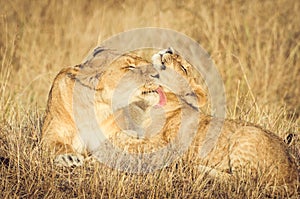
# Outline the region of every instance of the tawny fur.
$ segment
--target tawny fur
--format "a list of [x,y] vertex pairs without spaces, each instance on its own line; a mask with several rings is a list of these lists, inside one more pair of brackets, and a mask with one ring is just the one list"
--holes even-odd
[[[244,177],[242,175],[249,175],[254,179],[258,179],[263,173],[264,177],[264,182],[279,189],[287,189],[292,193],[299,182],[299,172],[296,163],[296,161],[290,153],[286,144],[283,140],[273,133],[255,125],[243,121],[233,120],[223,120],[205,115],[201,114],[198,132],[190,148],[193,157],[198,157],[199,163],[201,168],[214,174],[223,177],[228,180],[234,176]],[[168,49],[155,54],[152,58],[153,63],[157,65],[162,65],[178,72],[187,78],[192,77],[190,81],[197,81],[193,78],[199,78],[198,74],[195,70],[184,58],[177,54],[172,50]],[[207,139],[208,125],[223,126],[214,147],[206,156],[201,157],[201,152]]]
[[[166,122],[160,132],[154,135],[144,135],[143,139],[125,134],[116,123],[115,119],[119,117],[122,121],[123,107],[113,114],[110,108],[111,91],[116,87],[119,80],[127,71],[127,66],[137,66],[150,65],[147,61],[133,54],[119,56],[115,61],[105,66],[101,67],[107,57],[96,56],[91,58],[85,63],[77,66],[64,69],[58,74],[53,83],[49,96],[46,116],[43,128],[43,143],[57,155],[69,153],[78,154],[89,154],[94,148],[87,143],[82,142],[82,138],[89,135],[78,132],[73,113],[74,88],[75,83],[81,90],[88,89],[95,92],[95,99],[96,113],[99,125],[113,144],[130,152],[154,152],[176,139],[176,134],[180,125],[182,104],[176,95],[166,89],[167,103],[163,108],[166,114]],[[246,170],[251,172],[255,178],[261,172],[269,172],[265,179],[270,185],[294,187],[298,180],[299,176],[295,161],[289,153],[286,144],[276,135],[246,122],[225,120],[217,141],[211,151],[204,157],[200,156],[201,150],[206,139],[207,128],[211,125],[217,125],[223,121],[199,113],[199,127],[188,152],[199,165],[198,166],[229,179],[233,175],[241,175]],[[177,54],[163,53],[158,61],[163,62],[166,67],[176,71],[187,80],[195,92],[199,106],[206,102],[206,96],[204,91],[197,81],[198,76],[192,76],[192,66]],[[143,89],[147,90],[157,86],[154,81],[148,79],[149,74],[156,73],[148,68],[136,72],[136,79],[130,80],[136,83],[144,82]],[[147,117],[147,110],[154,106],[145,99],[147,103],[143,110],[135,111],[135,118]],[[83,102],[78,104],[83,107],[87,104]],[[76,97],[85,98],[82,93]],[[97,80],[95,85],[93,78]],[[183,87],[179,83],[178,88]],[[186,105],[188,109],[193,110]],[[184,71],[181,66],[185,67]]]

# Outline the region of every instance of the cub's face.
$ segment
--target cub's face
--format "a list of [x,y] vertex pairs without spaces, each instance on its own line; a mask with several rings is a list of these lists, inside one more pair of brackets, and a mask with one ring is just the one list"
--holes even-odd
[[186,80],[189,84],[189,85],[194,91],[197,96],[198,100],[198,103],[200,107],[206,104],[207,102],[207,97],[206,93],[200,84],[200,81],[201,77],[194,67],[189,63],[181,56],[175,53],[173,49],[172,48],[168,48],[160,51],[152,56],[152,62],[155,68],[159,71],[164,71],[168,69],[170,69],[178,74]]

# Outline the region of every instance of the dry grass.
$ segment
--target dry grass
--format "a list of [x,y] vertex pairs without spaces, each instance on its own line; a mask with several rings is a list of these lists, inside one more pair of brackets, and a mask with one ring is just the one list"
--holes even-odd
[[291,133],[296,135],[290,146],[292,153],[299,158],[300,86],[300,3],[292,0],[264,1],[224,1],[220,2],[204,1],[184,3],[180,1],[149,2],[133,1],[64,1],[10,1],[0,0],[0,121],[0,198],[18,197],[33,198],[47,197],[56,198],[68,197],[93,198],[253,198],[265,198],[264,186],[258,182],[235,182],[229,185],[216,182],[192,168],[192,164],[183,164],[179,161],[164,169],[153,174],[135,175],[117,172],[97,163],[89,163],[80,168],[59,170],[51,164],[46,152],[41,151],[39,146],[42,121],[48,92],[53,78],[62,67],[80,63],[89,50],[111,35],[133,28],[151,26],[165,27],[185,33],[200,43],[211,55],[224,79],[227,97],[228,117],[242,119],[258,124],[277,133],[282,138]]

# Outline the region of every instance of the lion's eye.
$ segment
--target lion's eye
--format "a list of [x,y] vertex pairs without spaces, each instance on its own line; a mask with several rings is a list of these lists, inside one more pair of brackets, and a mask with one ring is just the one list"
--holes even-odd
[[123,69],[127,69],[132,70],[136,68],[135,66],[131,65],[123,67]]
[[180,65],[182,70],[184,71],[187,76],[187,69],[182,65]]

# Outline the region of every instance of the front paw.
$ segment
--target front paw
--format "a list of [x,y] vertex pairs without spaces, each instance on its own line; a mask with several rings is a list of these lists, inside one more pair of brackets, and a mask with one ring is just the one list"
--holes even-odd
[[82,155],[78,154],[63,154],[56,156],[56,158],[54,160],[54,164],[58,166],[71,167],[75,167],[83,165],[84,159],[84,157]]

